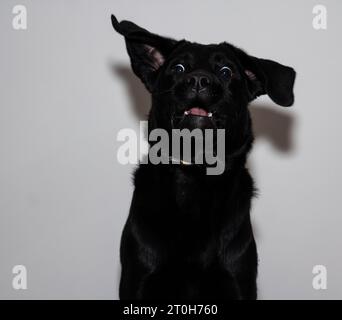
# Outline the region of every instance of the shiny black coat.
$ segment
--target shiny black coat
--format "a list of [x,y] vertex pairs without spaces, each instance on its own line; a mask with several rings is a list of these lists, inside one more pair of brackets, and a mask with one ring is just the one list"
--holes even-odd
[[[182,40],[178,41],[153,34],[129,21],[118,22],[112,15],[112,23],[115,30],[124,36],[133,71],[142,81],[152,95],[152,106],[149,116],[149,130],[161,128],[169,132],[179,124],[193,129],[201,125],[217,128],[224,128],[226,135],[226,169],[221,175],[206,175],[205,166],[195,165],[140,164],[134,175],[135,188],[129,215],[122,234],[121,251],[122,274],[120,285],[120,299],[256,299],[257,253],[250,218],[251,201],[255,191],[253,181],[246,167],[246,158],[252,146],[253,135],[248,103],[260,95],[267,94],[277,105],[290,106],[294,100],[293,90],[295,71],[291,68],[270,60],[256,58],[227,43],[215,45],[203,45]],[[198,107],[214,115],[200,122],[196,117],[184,118],[186,109]],[[206,90],[194,91],[193,80],[205,78]],[[221,74],[222,66],[228,66],[232,73]],[[183,68],[175,68],[180,62]]]

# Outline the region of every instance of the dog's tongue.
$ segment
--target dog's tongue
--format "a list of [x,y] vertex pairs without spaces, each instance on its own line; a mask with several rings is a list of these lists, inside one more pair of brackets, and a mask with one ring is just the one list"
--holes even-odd
[[188,111],[189,113],[190,114],[200,116],[208,116],[208,112],[201,108],[200,108],[194,107],[196,108],[192,108]]

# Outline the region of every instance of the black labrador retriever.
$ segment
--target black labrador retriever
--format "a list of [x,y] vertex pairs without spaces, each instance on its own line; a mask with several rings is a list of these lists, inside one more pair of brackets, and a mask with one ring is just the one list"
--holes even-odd
[[122,273],[120,285],[120,299],[257,299],[256,281],[258,258],[250,218],[251,200],[255,191],[253,181],[245,165],[247,155],[254,141],[248,104],[259,95],[267,94],[277,105],[290,106],[294,101],[293,88],[296,73],[293,69],[273,61],[257,58],[228,43],[204,45],[183,40],[178,41],[151,33],[129,21],[119,21],[112,15],[112,23],[115,30],[124,36],[133,71],[142,81],[153,97],[148,122],[149,131],[160,127],[168,132],[176,128],[225,129],[226,134],[225,163],[224,171],[218,175],[208,175],[204,169],[208,164],[198,165],[184,162],[165,164],[140,164],[134,175],[135,189],[128,218],[123,231],[121,242],[121,253]]

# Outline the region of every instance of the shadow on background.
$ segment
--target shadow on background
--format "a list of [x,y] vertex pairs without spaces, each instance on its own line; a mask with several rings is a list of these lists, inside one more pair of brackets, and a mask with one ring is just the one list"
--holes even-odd
[[149,93],[142,82],[140,80],[133,72],[130,66],[122,65],[118,65],[112,64],[111,67],[112,72],[116,79],[123,79],[126,83],[128,94],[131,100],[131,107],[133,112],[139,121],[142,120],[147,120],[147,119],[151,104],[151,98]]
[[[293,112],[284,112],[281,107],[275,104],[266,106],[262,104],[254,103],[249,106],[252,119],[254,136],[255,136],[255,143],[259,140],[263,139],[270,143],[274,150],[285,154],[290,153],[294,148],[293,130],[295,119]],[[256,240],[258,243],[262,238],[262,236],[256,217],[252,215],[253,232]],[[253,177],[255,170],[250,157],[247,162],[247,166]],[[257,194],[261,195],[263,191],[258,189]],[[256,180],[256,187],[258,184]]]
[[286,153],[292,151],[294,147],[293,139],[293,135],[294,115],[291,113],[284,113],[280,106],[274,105],[267,106],[256,103],[249,107],[253,123],[253,130],[256,140],[261,138],[265,139],[270,142],[273,147],[278,151]]

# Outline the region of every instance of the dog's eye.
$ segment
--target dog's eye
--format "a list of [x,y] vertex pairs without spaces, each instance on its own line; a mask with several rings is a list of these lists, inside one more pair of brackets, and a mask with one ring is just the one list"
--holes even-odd
[[220,76],[224,79],[227,80],[229,80],[232,76],[233,72],[232,71],[229,67],[225,66],[223,66],[219,71]]
[[175,73],[181,73],[185,72],[185,68],[184,65],[180,64],[177,64],[173,66],[172,69]]

